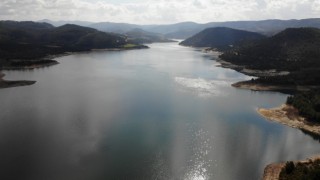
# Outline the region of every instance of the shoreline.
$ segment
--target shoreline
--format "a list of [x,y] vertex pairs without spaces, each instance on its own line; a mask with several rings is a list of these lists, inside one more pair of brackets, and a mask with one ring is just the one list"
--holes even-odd
[[[38,60],[27,62],[31,64],[29,64],[18,66],[5,66],[0,68],[0,84],[0,89],[17,87],[24,86],[28,86],[32,85],[36,83],[36,81],[28,80],[4,80],[5,74],[2,72],[1,71],[4,70],[10,71],[11,70],[32,70],[34,69],[47,67],[59,64],[60,63],[56,61],[51,59],[40,59],[42,60]],[[33,65],[32,63],[33,61]]]
[[[305,133],[316,136],[320,136],[320,124],[317,124],[306,121],[304,117],[300,116],[298,110],[292,106],[284,104],[279,107],[274,108],[270,109],[260,108],[256,109],[257,113],[266,119],[270,121],[278,123],[294,128],[299,129]],[[255,83],[249,80],[247,81],[242,81],[232,84],[233,87],[242,89],[246,89],[254,91],[271,91],[284,93],[289,94],[293,92],[300,91],[307,91],[316,88],[320,88],[315,86],[304,86],[276,85],[259,83]],[[224,68],[232,69],[243,74],[256,77],[267,76],[269,77],[274,76],[289,75],[291,72],[271,70],[264,71],[247,69],[243,66],[236,65],[218,58],[217,62],[221,64],[216,66]],[[263,180],[275,180],[280,179],[280,174],[283,169],[286,165],[286,163],[281,162],[279,163],[274,163],[267,165],[264,169]],[[317,156],[306,159],[308,160],[298,161],[293,161],[295,164],[300,163],[307,166],[307,165],[311,164],[316,160],[320,160],[320,155]]]
[[54,60],[50,60],[50,62],[41,64],[36,64],[38,63],[28,65],[16,66],[5,66],[0,69],[1,70],[9,70],[7,71],[12,70],[30,70],[34,69],[47,67],[59,64],[60,63]]
[[270,85],[259,83],[253,83],[250,81],[239,81],[241,82],[237,82],[231,85],[233,87],[241,89],[246,89],[254,91],[268,91],[285,92],[290,92],[305,89],[307,89],[307,87],[300,88],[296,86],[276,85]]
[[[245,81],[240,81],[232,84],[231,86],[237,88],[241,89],[245,89],[255,91],[268,91],[279,92],[287,94],[292,94],[293,92],[300,91],[308,91],[316,88],[320,88],[319,86],[311,86],[303,85],[305,86],[288,85],[270,84],[253,82],[249,80]],[[217,62],[221,64],[215,66],[225,68],[234,70],[245,75],[255,77],[271,77],[288,75],[291,73],[287,71],[276,71],[275,69],[265,70],[256,70],[245,68],[245,66],[236,65],[232,63],[225,61],[221,59],[218,59]]]
[[[274,163],[270,164],[265,167],[263,177],[262,179],[265,180],[275,180],[280,179],[280,175],[281,171],[285,168],[286,163],[285,162],[282,162],[278,163]],[[293,161],[293,162],[295,165],[299,164],[305,166],[307,166],[313,163],[318,160],[320,160],[320,155],[315,155],[317,156],[313,156],[304,160],[297,161]]]
[[275,122],[294,128],[300,129],[316,135],[320,135],[320,125],[310,122],[306,121],[306,119],[298,114],[298,110],[292,106],[285,104],[284,104],[279,107],[270,109],[260,108],[257,109],[257,111],[260,115],[269,120]]
[[114,48],[110,48],[96,49],[92,49],[87,52],[102,51],[119,51],[134,50],[149,49],[150,47],[143,45],[138,45],[134,47],[126,47]]
[[283,163],[273,163],[266,166],[264,170],[262,180],[278,180],[280,178],[280,174],[282,170],[285,166],[285,163],[281,162]]
[[220,59],[216,60],[216,61],[221,64],[216,66],[219,67],[226,68],[231,69],[232,69],[243,74],[250,76],[259,77],[263,76],[268,77],[285,75],[289,75],[291,73],[287,71],[278,71],[274,69],[264,70],[258,70],[246,68],[246,67],[241,65],[237,65],[219,58]]
[[[306,118],[300,116],[298,110],[292,106],[285,104],[284,104],[280,106],[280,107],[268,109],[263,108],[259,108],[256,110],[261,116],[270,121],[282,124],[283,125],[290,126],[288,127],[299,129],[305,133],[312,135],[319,136],[320,134],[320,124],[311,123],[306,121]],[[285,168],[286,163],[281,162],[279,163],[273,163],[268,165],[264,168],[263,179],[264,180],[275,180],[280,179],[280,174],[284,167]],[[312,161],[316,160],[320,160],[320,155],[319,155],[315,157],[317,158],[308,158],[308,160],[300,161],[294,161],[295,164],[299,163],[304,164],[312,163]]]
[[284,85],[276,85],[259,83],[251,82],[250,80],[248,81],[243,81],[237,82],[231,85],[232,86],[236,88],[242,89],[246,89],[254,91],[269,91],[280,92],[288,94],[291,94],[292,92],[301,91],[308,91],[316,88],[320,88],[319,86],[302,86]]
[[[0,67],[0,84],[0,89],[16,87],[23,86],[27,86],[32,85],[36,83],[36,81],[26,80],[5,80],[2,78],[6,75],[5,74],[1,72],[1,70],[9,70],[7,71],[14,70],[30,70],[34,69],[47,67],[59,64],[59,62],[53,59],[55,59],[61,57],[83,52],[84,51],[81,51],[77,52],[66,52],[59,54],[57,54],[49,55],[45,57],[40,59],[27,61],[19,60],[12,60],[19,64],[20,63],[23,65],[10,66],[6,66]],[[87,52],[102,51],[119,51],[132,50],[147,49],[150,47],[143,45],[138,45],[140,46],[125,48],[117,48],[97,49],[92,49]]]
[[17,81],[8,81],[3,79],[3,78],[5,75],[4,73],[0,72],[0,89],[15,87],[23,86],[27,86],[32,85],[36,83],[36,81],[19,80]]

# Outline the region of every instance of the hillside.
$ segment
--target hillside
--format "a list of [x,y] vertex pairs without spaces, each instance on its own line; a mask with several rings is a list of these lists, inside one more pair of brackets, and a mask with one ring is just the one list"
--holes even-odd
[[247,44],[229,51],[220,56],[222,59],[237,65],[242,65],[248,68],[255,69],[264,70],[273,69],[291,71],[297,71],[302,70],[308,68],[320,68],[320,29],[314,28],[289,28],[269,38],[261,40],[255,43]]
[[[258,42],[247,44],[226,52],[219,57],[222,59],[230,63],[229,67],[241,72],[249,72],[248,69],[251,69],[249,75],[256,76],[259,78],[233,84],[234,87],[256,90],[273,90],[292,93],[295,95],[288,97],[287,103],[298,109],[300,115],[306,118],[307,122],[313,122],[320,123],[320,117],[319,101],[320,93],[320,29],[312,28],[289,28],[279,33],[272,37],[258,41]],[[275,72],[286,71],[290,73],[288,75],[274,73],[275,75],[266,74],[262,75],[258,73],[254,70],[270,70],[274,69]]]
[[94,23],[87,26],[104,32],[110,32],[123,34],[134,29],[139,28],[140,28],[140,25],[130,24],[126,23],[122,23],[105,22],[101,22],[97,23]]
[[156,31],[158,29],[155,29],[155,32],[164,33],[167,37],[172,38],[177,38],[186,39],[207,28],[218,27],[226,27],[230,28],[235,29],[259,33],[267,36],[271,36],[276,34],[288,28],[312,27],[316,28],[320,28],[320,18],[312,18],[308,19],[295,20],[297,19],[290,20],[283,20],[273,19],[257,21],[238,21],[216,22],[212,22],[204,24],[195,24],[191,26],[184,28],[176,28],[176,25],[172,30],[168,32]]
[[186,39],[198,33],[207,28],[216,27],[225,27],[242,30],[248,31],[255,32],[266,35],[271,36],[288,28],[311,27],[320,28],[320,18],[310,18],[312,19],[290,20],[279,20],[275,19],[256,21],[238,21],[216,22],[211,22],[203,24],[196,23],[192,22],[184,22],[172,24],[156,25],[143,25],[123,23],[105,22],[101,22],[97,23],[81,21],[57,21],[43,20],[40,22],[47,22],[56,26],[66,24],[75,24],[90,27],[102,31],[106,32],[121,33],[123,34],[127,32],[137,28],[146,31],[161,34],[170,39]]
[[[123,48],[127,44],[127,40],[125,36],[102,32],[92,28],[69,24],[58,27],[53,27],[52,25],[45,23],[26,22],[4,21],[0,21],[0,64],[1,68],[5,67],[18,66],[22,65],[27,66],[35,63],[45,64],[46,60],[42,60],[47,56],[70,52],[87,51],[93,49],[116,48]],[[51,61],[47,63],[53,63]]]
[[256,40],[264,38],[264,36],[256,33],[245,31],[228,28],[222,27],[218,27],[216,28],[208,28],[193,36],[180,43],[180,45],[196,47],[211,47],[221,49],[226,49],[227,47],[231,47],[242,42]]
[[55,27],[51,25],[51,24],[43,22],[42,23],[29,21],[24,21],[20,22],[16,21],[0,21],[0,26],[1,30],[8,29],[18,29],[20,28],[32,30],[43,29],[50,29]]
[[98,31],[92,28],[85,27],[74,25],[69,24],[58,27],[54,27],[46,23],[23,22],[1,21],[0,24],[0,44],[4,44],[9,43],[9,44],[40,45],[48,47],[51,46],[51,47],[62,48],[69,50],[86,50],[94,48],[100,48],[119,47],[127,42],[126,41],[125,37],[113,34]]
[[149,43],[160,42],[174,42],[171,40],[166,38],[161,34],[149,32],[145,31],[141,29],[134,29],[130,31],[125,33],[125,34],[128,38],[128,40],[134,43],[141,44]]

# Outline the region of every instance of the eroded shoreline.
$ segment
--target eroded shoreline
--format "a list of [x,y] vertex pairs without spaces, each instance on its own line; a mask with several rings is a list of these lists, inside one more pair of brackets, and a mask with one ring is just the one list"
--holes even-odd
[[298,110],[292,106],[285,104],[284,104],[279,107],[270,109],[258,108],[257,111],[260,115],[271,121],[283,124],[289,126],[293,128],[297,128],[311,133],[313,134],[320,135],[320,125],[318,124],[312,123],[307,121],[304,117],[300,116]]
[[[275,122],[294,128],[297,128],[302,130],[316,135],[320,135],[320,125],[308,122],[306,120],[304,117],[300,116],[298,110],[292,106],[285,104],[284,104],[279,107],[270,109],[258,108],[257,111],[260,115],[269,120]],[[285,166],[285,163],[274,163],[266,166],[264,170],[263,180],[275,180],[280,178],[280,173]],[[320,156],[316,156],[316,158],[310,158],[306,161],[296,161],[295,163],[312,163],[312,161],[310,162],[310,160],[320,159]]]
[[[285,162],[280,162],[282,163],[274,163],[267,165],[265,169],[264,168],[263,180],[276,180],[280,179],[280,175],[281,171],[285,168],[286,164]],[[315,162],[316,161],[320,160],[320,155],[319,155],[309,158],[305,159],[305,160],[298,161],[294,161],[292,162],[296,165],[299,164],[303,166],[307,166]]]
[[[292,106],[284,104],[279,107],[270,109],[258,108],[257,111],[260,115],[269,120],[273,122],[279,123],[290,127],[299,129],[307,133],[313,134],[319,137],[320,133],[320,125],[308,122],[304,117],[300,116],[298,110]],[[320,88],[313,86],[295,86],[274,84],[269,84],[259,83],[252,81],[248,80],[235,83],[231,85],[236,88],[245,89],[255,91],[271,91],[289,93],[300,91],[307,91],[316,88]],[[283,71],[278,72],[275,70],[270,70],[264,71],[247,69],[243,66],[236,65],[225,61],[220,59],[216,61],[220,63],[219,67],[232,69],[239,72],[249,76],[259,77],[264,76],[268,77],[272,76],[276,76],[287,75],[291,73]],[[282,162],[280,163],[273,163],[266,166],[264,170],[263,176],[263,180],[275,180],[280,179],[280,174],[282,170],[286,164]],[[315,160],[320,160],[320,155],[317,156],[303,161],[294,161],[294,163],[311,163]]]

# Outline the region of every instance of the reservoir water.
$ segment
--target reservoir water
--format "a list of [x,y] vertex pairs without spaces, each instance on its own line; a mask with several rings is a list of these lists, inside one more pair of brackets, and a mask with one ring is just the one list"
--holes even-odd
[[222,180],[253,180],[261,178],[265,166],[270,163],[282,161],[304,159],[320,152],[320,145],[318,141],[298,130],[267,121],[256,113],[255,108],[260,107],[268,108],[278,106],[285,102],[287,95],[274,92],[255,92],[233,88],[229,85],[235,82],[251,78],[232,70],[216,67],[217,55],[206,54],[196,49],[179,46],[175,43],[151,44],[150,49],[126,51],[98,51],[74,54],[55,59],[61,63],[51,67],[25,71],[4,71],[7,80],[37,80],[36,85],[4,89],[0,89],[0,179],[49,180],[78,180],[139,179],[166,180],[170,179],[193,180],[217,179]]

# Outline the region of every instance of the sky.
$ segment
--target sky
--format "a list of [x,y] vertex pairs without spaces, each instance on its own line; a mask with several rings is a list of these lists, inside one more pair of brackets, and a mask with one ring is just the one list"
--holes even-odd
[[35,21],[44,19],[48,19],[56,21],[61,20],[76,20],[96,22],[123,22],[137,24],[168,24],[189,21],[201,23],[212,22],[247,20],[282,19],[293,19],[316,18],[320,18],[320,0],[0,0],[0,20],[30,20]]

